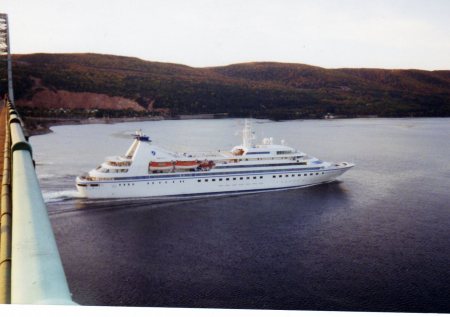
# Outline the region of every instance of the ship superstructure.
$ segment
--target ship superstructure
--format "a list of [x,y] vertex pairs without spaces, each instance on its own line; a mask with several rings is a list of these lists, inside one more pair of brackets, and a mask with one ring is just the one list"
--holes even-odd
[[113,198],[175,196],[214,193],[227,193],[260,191],[304,187],[329,182],[333,180],[355,165],[347,162],[335,163],[325,162],[304,153],[284,144],[274,144],[273,138],[264,138],[260,144],[255,144],[255,138],[249,122],[247,120],[243,132],[243,144],[234,147],[229,151],[201,152],[180,153],[171,151],[153,144],[149,137],[138,131],[134,136],[134,141],[124,156],[108,157],[100,166],[84,175],[76,178],[76,186],[82,197],[93,198]]

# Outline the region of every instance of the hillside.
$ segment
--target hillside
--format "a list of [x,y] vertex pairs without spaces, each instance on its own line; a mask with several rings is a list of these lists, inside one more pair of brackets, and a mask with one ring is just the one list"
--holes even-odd
[[348,117],[372,115],[385,116],[450,116],[450,71],[397,70],[375,69],[328,69],[301,64],[274,63],[268,62],[237,64],[221,67],[195,68],[176,64],[149,62],[135,58],[94,54],[34,54],[30,55],[15,55],[13,64],[16,104],[28,115],[58,115],[95,113],[96,116],[110,115],[174,115],[208,113],[228,113],[235,116],[267,117],[276,119],[295,118],[321,118],[327,113]]

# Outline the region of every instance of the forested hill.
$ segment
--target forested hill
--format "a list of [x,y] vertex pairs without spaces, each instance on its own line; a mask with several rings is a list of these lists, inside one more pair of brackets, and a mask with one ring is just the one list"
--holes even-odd
[[299,118],[319,118],[328,113],[348,117],[374,115],[383,116],[450,116],[450,71],[397,70],[377,69],[328,69],[301,64],[262,62],[238,64],[220,67],[196,68],[175,64],[144,61],[136,58],[94,54],[33,54],[29,55],[13,55],[14,80],[17,106],[29,110],[31,106],[37,114],[49,109],[69,109],[78,111],[82,108],[99,111],[126,111],[167,115],[218,113],[228,113],[235,116],[267,117],[276,119]]

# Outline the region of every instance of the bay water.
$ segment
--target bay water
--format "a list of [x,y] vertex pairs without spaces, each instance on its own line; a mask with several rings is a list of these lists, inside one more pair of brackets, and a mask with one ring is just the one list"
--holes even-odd
[[78,197],[75,187],[75,177],[99,165],[106,156],[124,154],[132,141],[131,134],[140,128],[157,144],[180,152],[229,149],[241,142],[242,119],[149,121],[145,122],[62,126],[52,127],[53,133],[31,137],[36,168],[47,205],[70,288],[75,301],[84,305],[312,310],[422,312],[450,313],[450,118],[374,119],[304,120],[284,121],[252,120],[257,139],[272,137],[322,160],[355,162],[356,166],[334,182],[309,188],[240,195],[223,195],[183,198],[104,200],[89,200]]

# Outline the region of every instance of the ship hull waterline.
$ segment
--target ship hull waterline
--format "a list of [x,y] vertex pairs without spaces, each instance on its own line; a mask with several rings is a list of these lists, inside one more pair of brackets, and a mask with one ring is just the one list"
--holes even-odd
[[203,173],[193,177],[187,177],[172,175],[154,177],[154,176],[143,177],[136,179],[120,179],[105,181],[87,181],[77,178],[76,184],[80,197],[92,199],[119,198],[144,198],[172,196],[176,197],[181,196],[192,196],[214,194],[232,194],[294,189],[297,188],[308,187],[331,182],[348,170],[353,167],[353,163],[348,165],[331,169],[319,170],[301,170],[283,171],[268,173],[262,173],[255,172],[251,174],[234,174],[219,176],[207,175],[207,173]]

